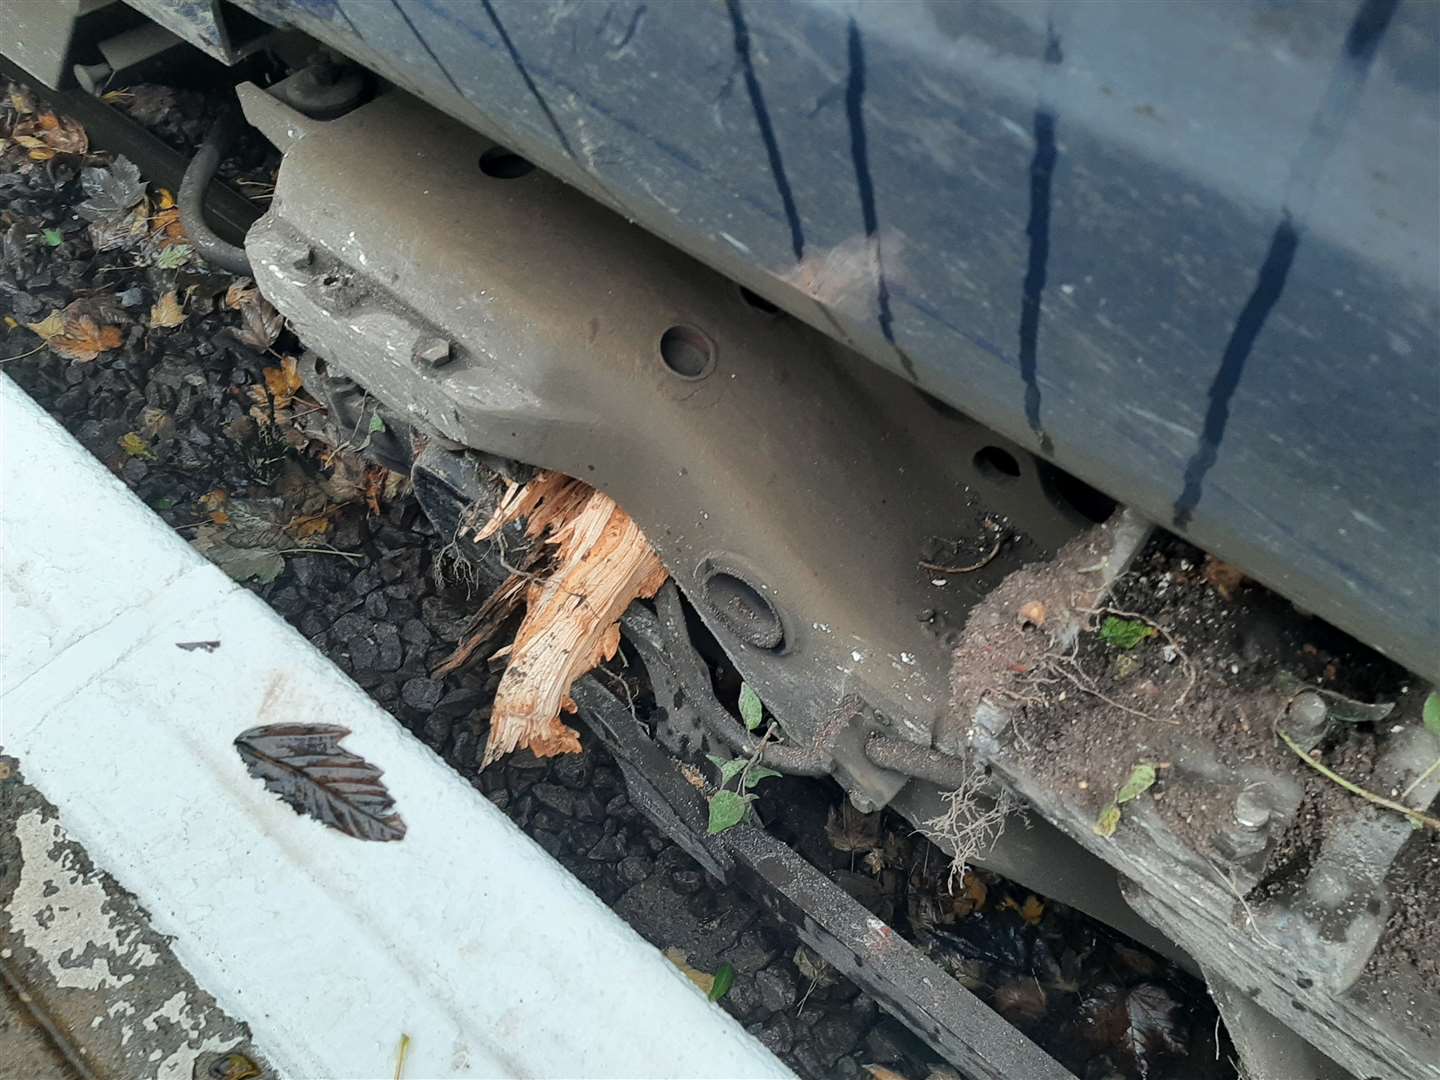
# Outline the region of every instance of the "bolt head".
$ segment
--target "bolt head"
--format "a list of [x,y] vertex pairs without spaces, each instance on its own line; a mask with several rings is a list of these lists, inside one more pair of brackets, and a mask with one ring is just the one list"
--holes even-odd
[[453,344],[447,339],[439,337],[422,338],[415,346],[414,355],[417,362],[432,367],[440,367],[450,362],[454,357]]
[[1253,784],[1243,788],[1235,800],[1234,809],[1235,822],[1243,829],[1257,831],[1263,829],[1268,825],[1272,812],[1268,802],[1266,789],[1263,784]]

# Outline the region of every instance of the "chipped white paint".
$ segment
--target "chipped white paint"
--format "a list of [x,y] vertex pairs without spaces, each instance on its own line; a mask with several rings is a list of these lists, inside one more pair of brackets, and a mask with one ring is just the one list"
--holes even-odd
[[126,968],[151,966],[158,958],[153,949],[106,910],[107,895],[96,877],[84,875],[74,866],[70,852],[60,846],[66,837],[57,819],[45,820],[38,808],[20,815],[15,826],[21,850],[20,878],[10,905],[11,930],[19,944],[34,950],[59,987],[92,990],[122,987],[135,977]]
[[[4,742],[36,787],[59,806],[67,830],[147,908],[179,960],[228,1013],[249,1023],[259,1048],[285,1077],[391,1076],[401,1031],[412,1035],[407,1076],[764,1077],[789,1075],[783,1065],[518,829],[256,598],[204,561],[0,374],[0,516],[8,549],[0,574],[5,632]],[[298,717],[351,729],[344,745],[378,765],[409,829],[401,843],[361,843],[294,812],[248,775],[231,742],[251,725]],[[121,965],[92,950],[77,957],[64,928],[83,922],[88,940],[105,933],[103,896],[69,875],[42,869],[56,827],[27,819],[24,941],[77,979],[104,987]],[[173,998],[141,1016],[120,1014],[139,1061],[152,1051],[150,1029],[194,1035],[193,1016]],[[196,1054],[213,1043],[187,1044],[154,1065],[158,1078],[187,1077]],[[116,931],[104,951],[134,964],[137,950]],[[177,651],[176,641],[221,640],[215,653]],[[57,914],[43,927],[33,917],[49,903]],[[51,878],[62,891],[42,895]]]

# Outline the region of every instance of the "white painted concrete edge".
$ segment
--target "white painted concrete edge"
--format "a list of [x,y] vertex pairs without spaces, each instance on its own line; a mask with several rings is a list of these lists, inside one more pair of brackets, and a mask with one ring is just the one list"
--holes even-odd
[[[193,976],[228,1012],[250,1023],[258,1048],[287,1075],[310,1078],[390,1077],[402,1032],[412,1037],[405,1076],[752,1077],[789,1075],[783,1065],[509,821],[270,610],[194,552],[6,378],[0,375],[0,542],[3,546],[0,673],[0,742],[61,812],[67,831],[144,904]],[[409,830],[399,843],[362,843],[296,814],[247,774],[231,740],[251,725],[281,721],[342,724],[352,730],[343,745],[379,766]],[[176,642],[220,640],[215,652],[179,650]]]

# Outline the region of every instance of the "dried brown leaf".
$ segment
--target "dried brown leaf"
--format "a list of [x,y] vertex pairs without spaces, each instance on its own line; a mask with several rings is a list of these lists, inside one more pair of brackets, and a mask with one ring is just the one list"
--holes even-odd
[[280,367],[266,367],[262,371],[266,386],[277,410],[287,407],[295,395],[302,387],[302,379],[297,370],[297,358],[287,356],[283,358]]
[[65,320],[63,312],[58,309],[52,312],[39,322],[25,324],[27,328],[39,335],[48,343],[52,339],[63,334],[65,329]]
[[398,841],[405,837],[406,827],[381,779],[382,770],[338,744],[351,731],[335,725],[275,724],[248,729],[233,741],[250,774],[260,780],[292,808],[346,834],[363,840]]
[[881,849],[883,844],[880,814],[865,814],[855,808],[847,799],[830,809],[825,828],[825,833],[830,846],[839,851],[861,853]]
[[45,111],[38,116],[38,127],[40,136],[51,148],[60,153],[83,154],[88,150],[89,144],[88,137],[83,127],[78,123],[68,118]]
[[239,341],[259,351],[267,350],[275,341],[283,328],[283,316],[267,301],[257,293],[240,307],[243,326],[234,332]]
[[149,233],[149,218],[147,202],[143,200],[132,210],[94,221],[90,224],[88,229],[92,244],[97,252],[127,249],[143,241]]
[[150,313],[149,325],[153,328],[171,328],[181,325],[185,320],[186,314],[179,301],[178,295],[175,290],[168,290],[152,306]]
[[247,277],[242,277],[237,279],[227,288],[223,302],[226,307],[232,310],[238,310],[258,297],[258,290],[251,279]]
[[1244,573],[1237,567],[1214,558],[1213,556],[1207,556],[1204,568],[1204,578],[1225,600],[1230,600],[1233,594],[1246,579]]

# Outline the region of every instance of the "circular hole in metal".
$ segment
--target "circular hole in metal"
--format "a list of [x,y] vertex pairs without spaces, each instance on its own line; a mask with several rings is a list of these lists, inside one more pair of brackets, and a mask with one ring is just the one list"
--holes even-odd
[[516,179],[527,175],[533,171],[535,167],[530,161],[504,147],[494,146],[482,153],[479,160],[479,167],[484,174],[493,178],[504,179]]
[[743,286],[739,286],[739,292],[742,300],[751,307],[766,314],[778,314],[781,309],[764,297]]
[[973,464],[982,477],[997,483],[1008,483],[1021,476],[1021,467],[1015,456],[1005,449],[995,446],[986,446],[977,451],[973,459]]
[[663,333],[658,347],[662,361],[671,372],[685,379],[699,379],[710,373],[715,361],[715,347],[707,336],[695,328],[681,325],[672,327]]
[[740,639],[757,648],[775,650],[783,644],[784,636],[783,625],[776,610],[758,589],[736,575],[727,571],[715,571],[705,579],[704,594],[707,605],[720,621]]

